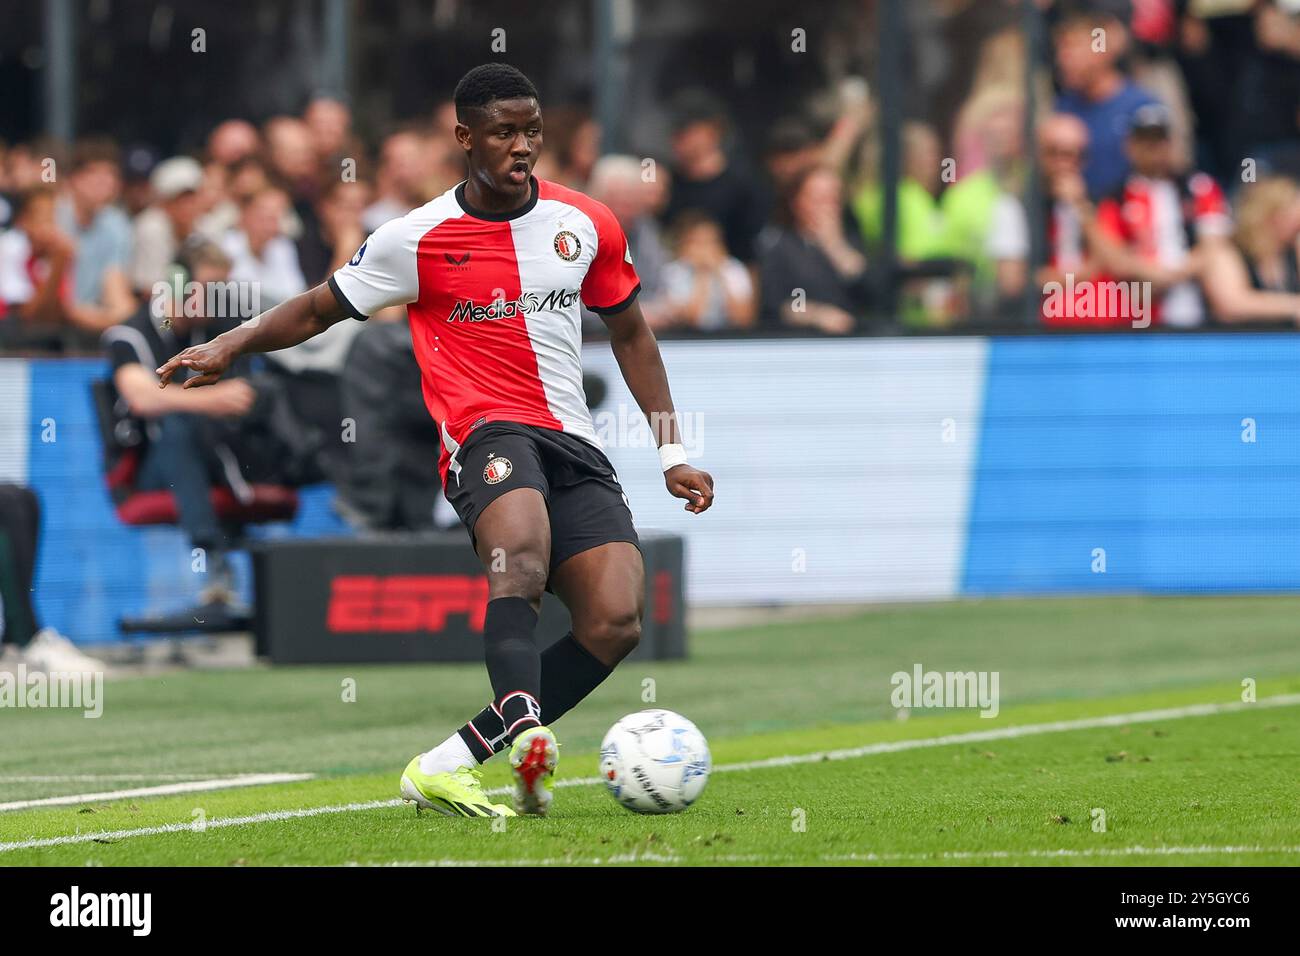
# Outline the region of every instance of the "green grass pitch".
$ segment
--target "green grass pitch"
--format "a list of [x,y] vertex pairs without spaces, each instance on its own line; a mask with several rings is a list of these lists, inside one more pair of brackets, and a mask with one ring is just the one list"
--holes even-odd
[[[552,817],[497,823],[421,814],[395,800],[397,775],[411,755],[437,741],[489,696],[481,666],[338,667],[171,674],[109,682],[100,720],[60,710],[0,710],[0,804],[272,772],[312,774],[306,781],[157,796],[83,798],[67,805],[0,810],[0,865],[557,864],[1077,865],[1296,864],[1300,857],[1300,647],[1294,637],[1300,598],[1260,596],[987,601],[870,609],[851,617],[697,633],[689,662],[628,662],[587,702],[555,725],[562,744],[560,782]],[[618,716],[653,705],[678,710],[693,719],[710,739],[716,769],[700,802],[680,816],[644,817],[623,811],[594,779],[599,738]],[[919,663],[932,670],[997,670],[1002,710],[991,720],[970,711],[916,710],[904,721],[890,705],[890,675]],[[485,767],[489,788],[507,783],[500,760]],[[1242,702],[1242,680],[1256,681],[1256,703]]]

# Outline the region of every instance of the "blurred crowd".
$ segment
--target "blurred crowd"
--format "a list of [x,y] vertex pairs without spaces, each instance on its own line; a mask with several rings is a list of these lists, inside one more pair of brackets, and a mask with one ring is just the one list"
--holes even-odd
[[[1012,324],[1031,314],[1045,326],[1197,326],[1253,320],[1290,321],[1300,314],[1300,189],[1300,23],[1289,0],[1045,0],[1050,62],[1031,63],[1019,23],[982,40],[964,101],[946,130],[918,120],[903,123],[895,221],[896,271],[884,270],[885,203],[881,181],[881,112],[865,80],[851,77],[827,93],[829,106],[773,119],[760,144],[744,143],[730,122],[727,104],[704,90],[685,90],[669,103],[670,132],[657,157],[602,154],[600,126],[580,107],[546,106],[546,150],[537,174],[588,192],[611,206],[627,232],[643,283],[643,310],[659,331],[796,328],[826,334],[951,326],[973,321]],[[0,152],[0,349],[75,352],[97,348],[101,334],[146,306],[160,283],[173,282],[181,250],[207,244],[225,256],[228,277],[257,289],[260,310],[322,281],[351,256],[369,231],[452,187],[464,174],[450,101],[370,146],[356,136],[347,104],[322,95],[295,116],[221,122],[196,154],[159,158],[148,147],[92,138],[66,148],[47,142],[16,143]],[[291,367],[338,371],[355,328],[281,360]],[[1032,125],[1025,124],[1027,74],[1043,81]]]
[[[951,42],[964,56],[943,109],[917,109],[916,91],[931,92],[924,76],[909,77],[893,203],[883,184],[885,110],[866,78],[849,75],[759,131],[738,129],[735,107],[708,90],[685,88],[665,102],[666,136],[647,156],[607,152],[589,109],[544,101],[544,151],[535,173],[602,200],[622,223],[642,285],[641,306],[656,332],[830,335],[952,329],[1199,328],[1300,321],[1300,0],[1037,0],[1046,29],[1042,45],[1028,41],[1017,3],[987,0],[915,5],[991,19],[992,28]],[[166,489],[176,498],[176,522],[208,557],[203,612],[215,621],[234,596],[225,552],[237,544],[209,499],[218,486],[255,511],[254,484],[300,485],[330,479],[344,520],[365,532],[431,527],[438,491],[427,479],[439,437],[423,406],[403,308],[392,309],[247,364],[208,390],[159,390],[153,369],[171,355],[322,281],[349,259],[371,231],[454,187],[465,175],[451,100],[376,139],[362,140],[347,102],[322,94],[295,115],[221,121],[189,154],[160,157],[149,145],[93,137],[68,145],[40,140],[0,145],[0,354],[104,354],[111,389],[99,410],[113,498]],[[598,405],[604,385],[587,381],[588,398]],[[587,332],[600,334],[600,319],[586,315]]]

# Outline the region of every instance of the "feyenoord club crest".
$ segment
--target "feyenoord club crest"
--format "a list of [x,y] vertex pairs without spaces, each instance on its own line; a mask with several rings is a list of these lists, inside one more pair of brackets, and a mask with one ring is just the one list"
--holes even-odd
[[575,261],[579,256],[581,249],[581,243],[577,236],[570,231],[565,230],[556,234],[553,245],[556,253],[561,259],[570,262]]
[[504,480],[512,473],[512,465],[508,458],[497,456],[490,458],[484,470],[483,476],[486,483],[495,484]]

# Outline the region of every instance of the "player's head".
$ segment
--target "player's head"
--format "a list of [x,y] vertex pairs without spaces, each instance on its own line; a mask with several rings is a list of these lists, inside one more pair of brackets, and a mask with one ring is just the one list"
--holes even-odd
[[467,155],[471,178],[477,179],[481,186],[503,193],[527,193],[533,168],[540,154],[542,142],[542,121],[536,88],[524,74],[508,64],[490,63],[473,68],[462,77],[455,90],[454,99],[457,121],[456,138]]

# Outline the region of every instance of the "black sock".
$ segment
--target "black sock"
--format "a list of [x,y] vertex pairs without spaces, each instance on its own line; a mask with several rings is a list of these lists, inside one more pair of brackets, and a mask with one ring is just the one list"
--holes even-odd
[[541,724],[541,659],[534,637],[538,616],[526,599],[518,597],[505,597],[488,601],[484,629],[485,659],[494,695],[493,704],[505,727],[507,742],[520,732]]
[[[597,659],[578,642],[570,632],[541,653],[541,680],[542,722],[548,726],[578,704],[608,677],[612,670]],[[502,717],[496,709],[493,701],[459,730],[460,735],[480,763],[504,749],[508,742]]]

